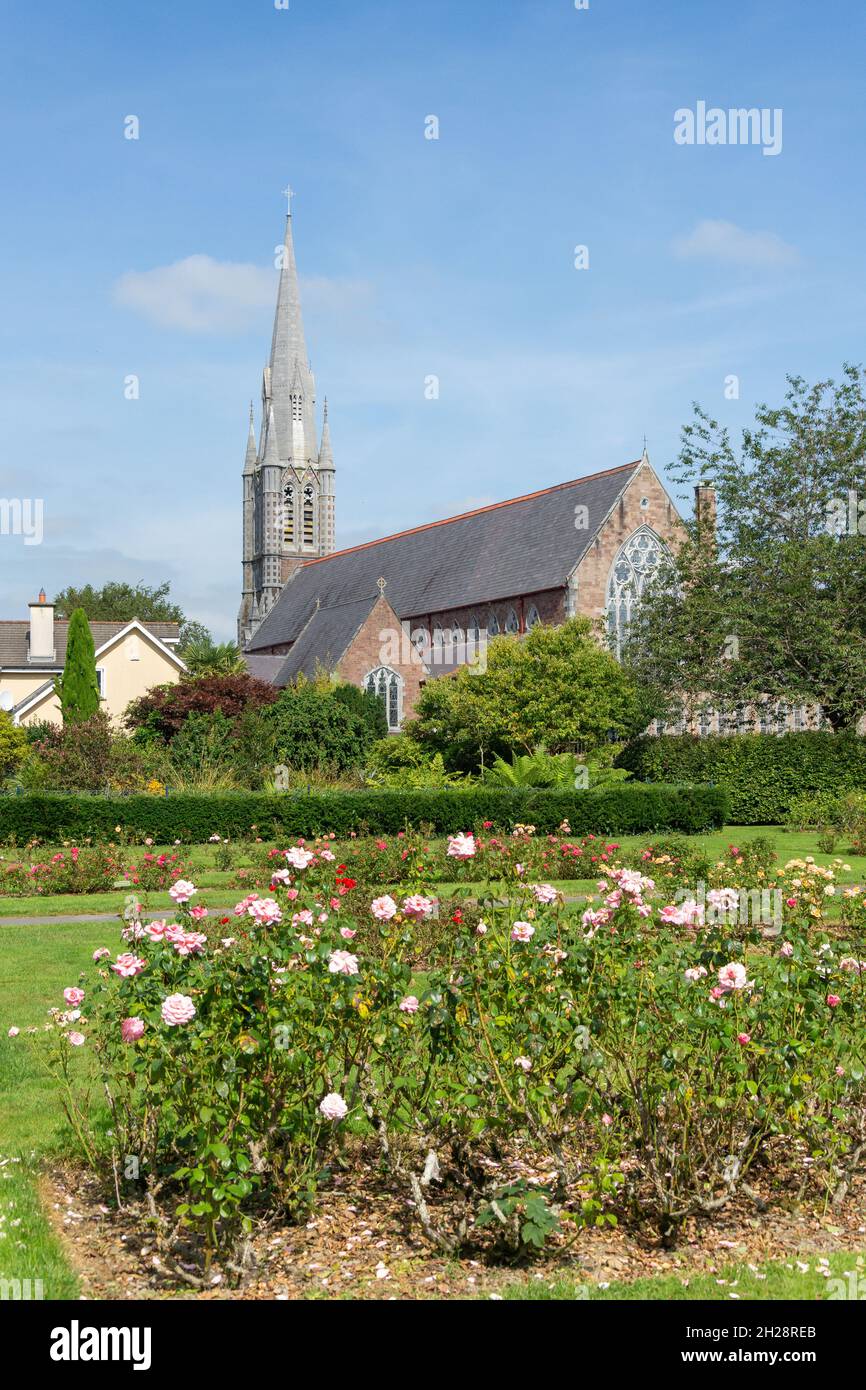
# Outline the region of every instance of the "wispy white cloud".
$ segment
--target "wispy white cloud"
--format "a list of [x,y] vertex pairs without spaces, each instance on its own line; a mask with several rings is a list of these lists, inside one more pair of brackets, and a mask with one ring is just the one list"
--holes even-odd
[[[272,308],[276,292],[275,270],[250,264],[219,261],[207,255],[195,254],[168,265],[144,271],[128,271],[116,281],[113,290],[114,302],[161,326],[193,333],[228,333],[246,330],[257,323],[264,308]],[[372,286],[365,281],[343,280],[314,276],[301,281],[302,303],[314,313],[341,314],[362,312],[373,299]]]
[[703,259],[732,264],[759,267],[787,267],[800,261],[800,252],[775,233],[766,231],[748,231],[729,221],[707,219],[699,222],[690,234],[675,239],[672,245],[675,256],[684,259]]

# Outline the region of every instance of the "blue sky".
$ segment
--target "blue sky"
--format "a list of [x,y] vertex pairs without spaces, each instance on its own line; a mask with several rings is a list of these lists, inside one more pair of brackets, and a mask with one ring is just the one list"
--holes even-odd
[[[320,397],[328,395],[336,463],[339,546],[625,462],[639,455],[645,433],[653,463],[664,473],[695,398],[734,427],[748,419],[755,401],[781,397],[786,371],[818,379],[863,356],[864,90],[862,75],[866,11],[853,1],[753,0],[748,5],[596,0],[583,12],[570,0],[290,0],[286,11],[269,0],[151,0],[140,6],[55,1],[4,9],[0,61],[0,126],[3,142],[3,311],[0,321],[0,497],[44,498],[43,544],[0,534],[0,618],[22,617],[40,585],[170,579],[175,598],[222,637],[232,635],[240,588],[240,482],[249,398],[257,399],[269,344],[286,181],[291,181],[307,335]],[[675,110],[709,106],[782,109],[783,145],[775,157],[752,145],[680,146],[673,139]],[[440,399],[425,400],[425,377],[440,377]],[[589,270],[574,269],[576,245],[589,247]],[[140,139],[124,139],[126,116],[139,117]],[[740,400],[725,399],[725,377],[739,377]],[[428,115],[439,117],[439,140],[423,138]],[[127,376],[139,377],[140,399],[124,399]]]

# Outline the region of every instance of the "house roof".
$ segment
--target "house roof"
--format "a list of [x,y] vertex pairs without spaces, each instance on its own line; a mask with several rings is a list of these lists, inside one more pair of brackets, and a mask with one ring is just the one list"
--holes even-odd
[[[55,659],[51,661],[28,661],[29,620],[0,620],[0,669],[21,669],[37,672],[41,670],[54,671],[62,668],[65,662],[67,637],[69,625],[69,620],[55,620],[54,627]],[[127,621],[108,622],[91,621],[89,625],[97,651],[131,624]],[[179,634],[179,624],[172,622],[154,622],[141,623],[144,629],[162,642],[176,640]]]
[[[250,651],[297,641],[314,612],[317,599],[327,609],[354,602],[359,594],[373,594],[380,575],[387,581],[386,597],[401,620],[563,586],[642,461],[638,461],[337,552],[306,563],[295,572],[247,645]],[[587,527],[576,526],[576,507],[587,507]]]
[[345,603],[315,608],[277,674],[275,684],[283,688],[300,675],[313,679],[319,671],[330,671],[335,667],[368,617],[379,598],[378,590],[369,595]]

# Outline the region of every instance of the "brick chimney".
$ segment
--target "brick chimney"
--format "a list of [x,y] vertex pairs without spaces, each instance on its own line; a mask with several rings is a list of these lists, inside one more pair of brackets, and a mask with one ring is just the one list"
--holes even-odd
[[28,661],[52,664],[55,660],[54,619],[54,605],[48,603],[44,589],[41,589],[37,601],[29,603],[29,640]]
[[695,518],[702,541],[711,546],[715,544],[717,521],[717,504],[715,488],[707,482],[701,482],[695,486]]

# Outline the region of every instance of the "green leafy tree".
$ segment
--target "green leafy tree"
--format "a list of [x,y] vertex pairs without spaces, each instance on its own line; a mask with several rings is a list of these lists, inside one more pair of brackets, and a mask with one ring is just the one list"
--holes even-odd
[[668,716],[712,703],[734,722],[737,705],[779,700],[795,704],[819,703],[834,730],[855,727],[866,708],[866,378],[862,367],[845,366],[842,382],[822,381],[814,385],[792,376],[782,406],[758,405],[754,422],[735,444],[727,429],[696,406],[693,421],[683,429],[677,481],[713,487],[717,503],[717,526],[704,506],[686,526],[685,541],[634,619],[625,655],[627,665],[646,691],[664,692]]
[[529,753],[541,744],[552,753],[567,751],[591,752],[610,739],[623,740],[640,731],[647,724],[647,706],[634,679],[597,640],[591,621],[581,616],[558,627],[535,626],[524,638],[495,637],[488,646],[486,671],[462,666],[455,674],[430,681],[421,692],[414,719],[407,724],[405,733],[431,751],[441,752],[449,769],[474,770],[494,756],[509,757],[513,752]]
[[214,642],[210,633],[179,643],[180,652],[190,674],[194,676],[215,675],[242,675],[246,673],[246,665],[236,645],[230,642],[219,644]]
[[58,618],[67,618],[78,608],[82,608],[90,621],[110,621],[126,623],[136,618],[143,622],[175,622],[180,626],[178,650],[183,657],[190,646],[202,642],[212,642],[210,633],[203,624],[187,619],[181,607],[170,598],[170,583],[167,581],[157,587],[140,583],[133,585],[123,582],[108,582],[99,589],[89,584],[79,587],[69,586],[56,595],[54,602]]
[[261,720],[271,737],[275,764],[303,770],[331,769],[339,773],[363,765],[366,752],[373,740],[367,715],[351,708],[330,690],[321,690],[310,682],[282,691],[276,702],[261,710]]
[[88,621],[83,609],[73,610],[69,623],[65,663],[63,673],[54,683],[60,702],[64,725],[85,722],[99,711],[100,701],[95,661],[95,647]]
[[4,781],[18,771],[27,754],[28,748],[28,738],[24,729],[15,725],[10,714],[5,711],[0,711],[0,780]]

